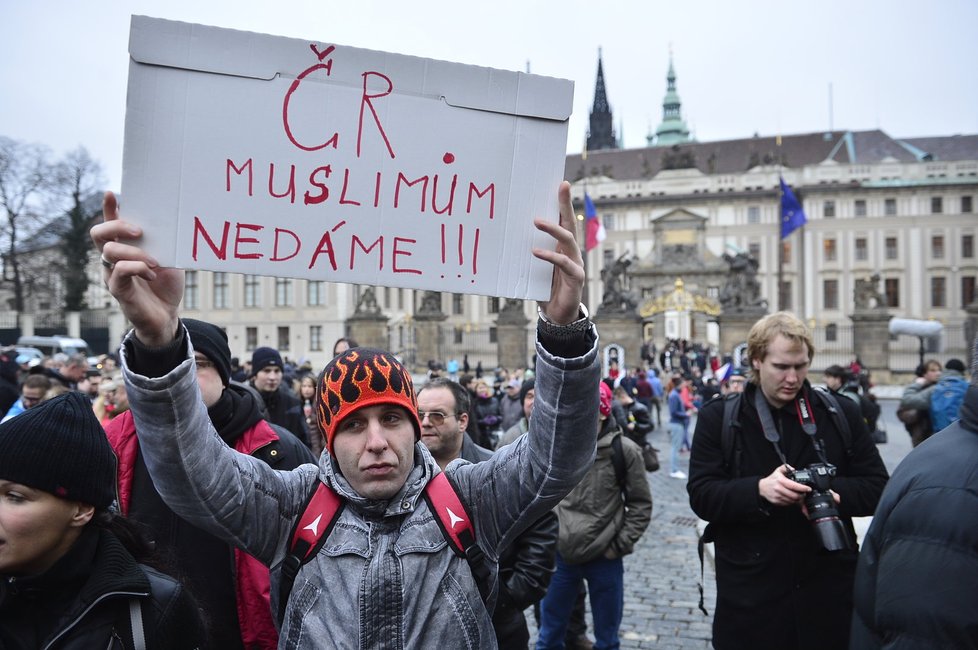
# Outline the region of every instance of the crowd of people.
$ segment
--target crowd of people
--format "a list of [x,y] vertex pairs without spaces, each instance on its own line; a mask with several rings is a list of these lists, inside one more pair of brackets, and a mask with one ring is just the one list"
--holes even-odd
[[[930,425],[890,481],[873,439],[880,410],[862,382],[862,369],[831,367],[824,371],[825,391],[807,379],[815,345],[805,323],[785,311],[762,317],[750,330],[742,366],[686,342],[670,342],[660,355],[648,345],[641,368],[612,367],[602,381],[596,331],[581,301],[584,274],[567,183],[559,188],[560,223],[536,222],[555,247],[533,253],[555,267],[551,299],[542,304],[532,367],[482,376],[434,367],[416,391],[409,371],[391,354],[340,338],[325,369],[292,364],[273,348],[257,348],[243,367],[231,356],[226,333],[213,324],[180,316],[183,272],[159,267],[138,247],[139,229],[119,219],[114,195],[106,195],[103,222],[92,229],[107,286],[133,326],[118,353],[91,369],[85,357],[54,357],[30,368],[10,352],[0,352],[0,630],[0,647],[226,648],[427,647],[527,648],[531,642],[525,610],[537,616],[536,648],[617,648],[627,599],[623,563],[652,522],[653,500],[648,473],[660,468],[650,436],[657,427],[669,433],[669,477],[685,480],[692,510],[708,523],[703,540],[714,544],[717,591],[712,645],[727,648],[978,647],[972,601],[975,572],[974,473],[978,428],[978,387],[967,384],[963,362],[926,363],[900,403],[905,418]],[[851,517],[877,515],[859,552]],[[689,454],[689,477],[680,468],[683,454]]]

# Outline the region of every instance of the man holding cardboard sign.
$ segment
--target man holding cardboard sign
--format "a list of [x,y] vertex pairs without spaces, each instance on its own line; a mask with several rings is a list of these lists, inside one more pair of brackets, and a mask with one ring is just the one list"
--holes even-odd
[[599,372],[596,332],[580,302],[584,280],[583,261],[575,236],[569,183],[564,182],[559,189],[560,224],[537,218],[535,228],[557,241],[555,250],[533,248],[533,256],[553,266],[550,299],[540,304],[534,411],[527,435],[481,464],[452,463],[445,471],[474,525],[477,546],[489,562],[488,584],[478,584],[466,559],[452,552],[422,492],[440,469],[419,438],[417,403],[409,373],[388,353],[355,348],[330,361],[319,380],[318,413],[328,446],[317,467],[310,464],[284,473],[229,449],[215,433],[201,398],[194,370],[194,353],[177,311],[183,295],[183,271],[162,267],[140,247],[141,228],[120,219],[114,195],[108,193],[103,207],[105,222],[92,228],[92,237],[102,256],[105,282],[134,326],[122,345],[122,364],[146,464],[164,500],[180,515],[276,568],[285,559],[288,537],[314,488],[320,480],[339,494],[343,508],[325,544],[300,568],[284,611],[279,647],[378,647],[417,648],[496,647],[490,614],[497,589],[498,552],[577,485],[594,456]]

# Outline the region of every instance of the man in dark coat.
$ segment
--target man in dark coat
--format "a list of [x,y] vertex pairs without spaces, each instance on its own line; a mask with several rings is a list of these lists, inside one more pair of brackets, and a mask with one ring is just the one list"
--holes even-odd
[[[499,556],[499,593],[492,620],[499,648],[516,649],[528,647],[529,633],[523,610],[539,601],[545,595],[555,568],[558,522],[556,513],[549,511],[523,532]],[[467,433],[469,402],[468,391],[458,383],[446,378],[437,378],[428,382],[417,394],[422,426],[421,439],[443,470],[451,462],[458,458],[475,463],[488,460],[494,452],[477,445]]]
[[308,446],[309,440],[301,402],[288,387],[283,379],[285,367],[281,356],[278,351],[267,347],[260,347],[253,351],[250,385],[259,392],[265,404],[268,420],[273,423],[288,430]]
[[[106,424],[107,436],[118,458],[118,495],[120,510],[131,519],[143,525],[149,539],[179,567],[182,576],[209,616],[213,648],[272,649],[277,647],[278,637],[269,594],[274,587],[268,568],[255,559],[214,536],[182,520],[162,501],[149,474],[139,444],[133,412],[127,411]],[[289,470],[302,464],[316,462],[309,450],[291,433],[262,419],[260,399],[254,392],[230,382],[231,360],[226,333],[215,325],[192,319],[184,319],[194,353],[202,400],[207,407],[209,417],[224,441],[238,452],[255,456],[276,469]]]
[[[801,320],[781,311],[759,320],[748,333],[748,357],[751,368],[751,381],[739,398],[739,413],[728,431],[735,439],[726,447],[722,438],[725,400],[714,400],[700,409],[691,453],[688,489],[692,510],[709,524],[704,538],[715,543],[717,600],[713,626],[714,648],[821,650],[848,647],[853,585],[857,555],[851,517],[872,515],[887,480],[887,471],[863,423],[857,405],[846,399],[835,399],[849,431],[848,437],[806,380],[814,349],[810,332]],[[837,511],[840,536],[847,536],[852,547],[827,551],[804,504],[812,488],[791,479],[791,471],[830,462],[838,471],[830,486]],[[761,415],[771,415],[767,428],[762,425]],[[823,522],[820,532],[833,523]]]
[[877,648],[935,648],[978,649],[978,542],[978,493],[975,489],[978,470],[978,385],[974,384],[978,368],[972,367],[972,380],[960,409],[960,420],[934,435],[913,450],[899,466],[884,491],[861,550],[854,590],[855,607],[850,648],[854,650],[871,650]]

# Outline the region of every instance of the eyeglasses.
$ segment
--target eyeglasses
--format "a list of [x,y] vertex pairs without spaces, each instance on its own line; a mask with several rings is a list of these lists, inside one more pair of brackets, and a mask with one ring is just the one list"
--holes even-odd
[[439,426],[443,424],[446,418],[457,416],[454,413],[448,414],[438,411],[420,411],[419,409],[418,414],[419,420],[423,422],[426,417],[427,417],[433,426]]

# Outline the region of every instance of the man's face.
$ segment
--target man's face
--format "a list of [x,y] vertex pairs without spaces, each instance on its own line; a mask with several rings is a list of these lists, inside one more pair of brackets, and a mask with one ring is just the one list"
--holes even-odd
[[442,387],[424,388],[418,395],[419,414],[425,414],[421,419],[421,440],[439,463],[449,462],[458,456],[461,450],[464,432],[467,426],[468,414],[457,414],[455,399],[450,389]]
[[739,376],[735,376],[730,378],[723,388],[723,394],[737,393],[741,393],[744,391],[747,381],[745,377]]
[[88,370],[87,365],[79,365],[69,364],[62,368],[61,372],[63,376],[73,382],[78,382],[84,378]]
[[760,387],[767,400],[772,406],[779,408],[795,399],[807,376],[809,362],[807,345],[796,343],[779,334],[770,343],[767,348],[767,354],[763,361],[756,359],[752,360],[752,366],[758,374]]
[[514,399],[514,400],[519,398],[519,386],[507,385],[506,389],[506,393],[510,399]]
[[414,464],[415,431],[408,414],[403,407],[385,404],[379,404],[358,409],[342,420],[338,425],[333,441],[333,452],[342,474],[358,494],[368,499],[381,500],[390,499],[401,489]]
[[281,383],[282,377],[282,369],[277,366],[268,366],[258,371],[254,378],[254,385],[259,391],[272,392],[276,390]]
[[924,379],[929,383],[933,383],[937,382],[940,378],[942,371],[941,367],[937,364],[932,364],[927,367],[927,371],[925,372]]
[[841,378],[836,377],[829,375],[824,375],[824,381],[827,387],[831,390],[836,391],[840,390],[842,383]]
[[526,394],[524,398],[523,404],[523,408],[524,416],[529,420],[532,410],[535,394],[535,389],[530,389]]
[[101,384],[102,378],[102,374],[96,374],[89,377],[88,394],[91,397],[97,397],[99,391],[99,387]]
[[42,388],[38,387],[25,387],[22,388],[21,401],[25,409],[30,409],[40,404],[44,396],[44,392]]
[[129,405],[127,391],[124,382],[118,381],[115,389],[110,396],[111,402],[114,406],[116,412],[128,409]]
[[197,368],[197,377],[203,401],[208,408],[214,405],[220,398],[224,390],[224,386],[221,378],[213,362],[204,355],[195,351],[195,360]]

